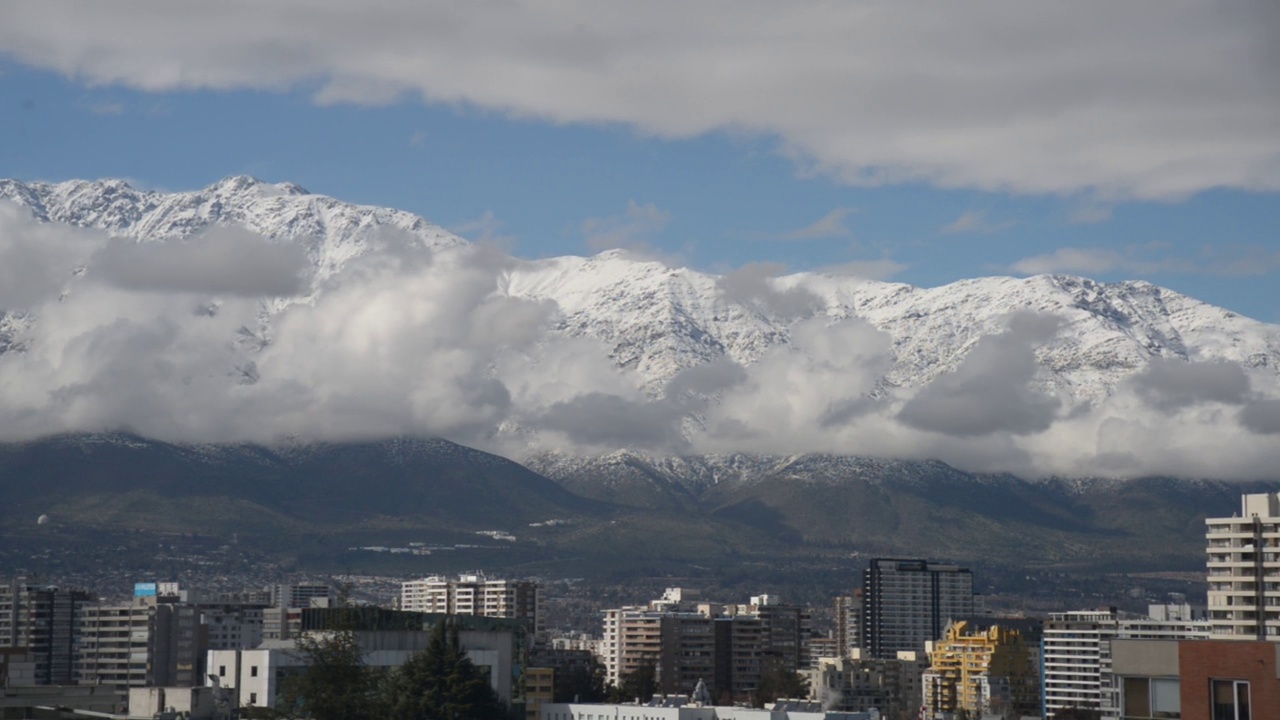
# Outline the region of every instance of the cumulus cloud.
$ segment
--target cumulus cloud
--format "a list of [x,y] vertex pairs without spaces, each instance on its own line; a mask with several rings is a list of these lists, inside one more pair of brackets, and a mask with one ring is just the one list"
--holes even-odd
[[785,266],[778,263],[752,263],[730,272],[719,279],[718,285],[725,299],[729,302],[747,306],[759,307],[771,315],[787,320],[791,320],[813,314],[824,306],[822,299],[805,288],[797,287],[782,289],[776,288],[771,279],[785,271]]
[[59,295],[71,280],[75,272],[86,263],[101,243],[101,237],[63,227],[42,225],[33,222],[27,209],[6,201],[0,201],[0,309],[22,310]]
[[[125,429],[166,440],[270,442],[282,438],[337,440],[411,434],[441,436],[515,457],[539,448],[592,452],[628,447],[663,453],[707,452],[830,453],[903,458],[937,458],[968,469],[1072,476],[1161,474],[1235,478],[1266,476],[1280,461],[1280,380],[1270,367],[1158,358],[1117,384],[1112,395],[1072,407],[1047,392],[1037,350],[1063,329],[1057,316],[1014,313],[1003,333],[977,338],[953,370],[914,387],[895,383],[896,339],[860,317],[831,317],[769,266],[750,268],[725,282],[711,304],[713,314],[765,307],[793,319],[775,330],[790,341],[755,353],[737,346],[714,361],[676,369],[656,388],[636,370],[616,364],[614,338],[568,337],[560,331],[567,318],[554,303],[507,295],[505,283],[521,263],[491,248],[467,247],[433,253],[417,245],[370,239],[376,249],[320,277],[312,276],[302,299],[248,296],[296,274],[274,273],[237,287],[245,268],[210,259],[210,273],[177,272],[191,285],[156,280],[165,265],[150,254],[167,245],[194,264],[205,262],[207,250],[173,240],[145,246],[138,277],[115,277],[97,263],[122,248],[103,234],[35,221],[12,206],[0,208],[0,308],[21,308],[23,318],[0,314],[0,347],[18,348],[0,352],[0,441],[62,432]],[[253,253],[273,246],[254,240]],[[23,336],[27,317],[37,325]]]
[[1093,192],[1102,200],[1179,197],[1212,187],[1280,190],[1280,95],[1276,91],[1280,21],[1273,0],[1221,4],[1198,0],[1089,1],[1064,4],[995,0],[976,7],[947,2],[903,3],[886,0],[796,8],[762,0],[691,3],[662,0],[621,7],[582,0],[553,5],[468,3],[450,7],[394,2],[231,3],[209,6],[136,0],[107,4],[51,0],[17,0],[0,8],[0,53],[98,85],[119,84],[146,90],[318,87],[316,101],[384,104],[412,94],[434,103],[464,104],[559,123],[623,123],[647,134],[681,138],[721,130],[770,138],[807,173],[823,173],[857,186],[904,182],[1031,193]]
[[679,408],[669,403],[629,399],[614,395],[599,393],[583,393],[570,400],[554,404],[536,417],[538,426],[563,434],[572,446],[598,450],[610,450],[623,447],[677,454],[688,451],[688,443],[681,433]]
[[140,244],[129,240],[113,240],[91,260],[94,272],[110,283],[126,289],[166,292],[184,292],[252,297],[271,297],[295,295],[303,289],[305,282],[303,275],[307,260],[304,250],[298,245],[270,242],[258,235],[236,227],[216,226],[190,239]]
[[1030,387],[1038,368],[1035,356],[1036,347],[1053,336],[1062,320],[1054,316],[1019,313],[1011,317],[1007,332],[981,338],[954,373],[940,377],[923,389],[903,406],[897,417],[914,428],[955,436],[978,436],[1004,432],[1016,435],[1034,434],[1046,430],[1053,422],[1061,404],[1056,398],[1043,394]]
[[1147,367],[1132,377],[1130,381],[1138,395],[1155,407],[1167,411],[1174,410],[1208,402],[1239,404],[1244,402],[1250,390],[1249,380],[1240,365],[1223,362],[1192,362],[1156,357],[1151,359]]
[[1265,435],[1273,435],[1280,434],[1280,399],[1272,398],[1256,399],[1248,404],[1240,411],[1239,419],[1242,425],[1253,433]]

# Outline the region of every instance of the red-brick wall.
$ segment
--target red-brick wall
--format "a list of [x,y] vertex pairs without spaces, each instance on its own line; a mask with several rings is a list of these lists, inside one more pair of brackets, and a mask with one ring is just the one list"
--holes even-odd
[[1250,682],[1252,720],[1280,720],[1280,680],[1278,676],[1276,643],[1249,641],[1183,641],[1179,643],[1179,660],[1182,720],[1211,720],[1210,683],[1212,679],[1246,680]]

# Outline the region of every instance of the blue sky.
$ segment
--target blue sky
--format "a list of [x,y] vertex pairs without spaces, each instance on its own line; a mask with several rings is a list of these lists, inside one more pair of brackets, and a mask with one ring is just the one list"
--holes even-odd
[[[228,13],[189,40],[164,41],[203,21],[176,10],[82,18],[83,32],[71,32],[56,3],[18,3],[0,12],[0,101],[0,176],[31,180],[118,177],[161,190],[195,189],[235,173],[294,183],[344,200],[410,209],[471,239],[496,241],[521,258],[586,253],[625,245],[703,270],[723,272],[753,262],[778,263],[793,271],[854,263],[869,276],[931,286],[980,275],[1064,272],[1102,280],[1145,279],[1268,322],[1280,322],[1280,107],[1267,56],[1249,54],[1250,18],[1196,15],[1205,3],[1187,2],[1177,23],[1125,15],[1105,31],[1066,18],[1042,44],[1070,49],[1089,42],[1103,59],[1114,48],[1116,63],[1046,60],[1025,42],[1028,19],[1015,12],[967,19],[972,39],[913,56],[867,39],[859,56],[805,54],[796,47],[834,47],[845,18],[795,18],[767,40],[693,16],[687,26],[711,28],[705,38],[661,24],[661,16],[606,17],[584,4],[574,46],[537,10],[448,18],[456,32],[424,52],[430,38],[369,35],[337,6],[312,13],[301,37],[284,16]],[[887,4],[867,3],[885,15],[847,20],[870,33],[932,39],[933,19],[894,15]],[[388,3],[370,14],[427,34],[442,23]],[[768,26],[769,4],[737,6]],[[1214,50],[1229,40],[1246,48],[1225,58]],[[941,89],[928,78],[966,69]],[[603,42],[635,27],[638,41]],[[1010,67],[1027,67],[1024,77],[1004,77]],[[865,68],[826,77],[821,69]]]

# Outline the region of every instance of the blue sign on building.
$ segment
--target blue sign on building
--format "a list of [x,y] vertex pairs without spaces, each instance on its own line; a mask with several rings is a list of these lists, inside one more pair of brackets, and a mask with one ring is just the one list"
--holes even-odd
[[153,597],[157,595],[157,583],[153,582],[137,582],[134,587],[134,597]]

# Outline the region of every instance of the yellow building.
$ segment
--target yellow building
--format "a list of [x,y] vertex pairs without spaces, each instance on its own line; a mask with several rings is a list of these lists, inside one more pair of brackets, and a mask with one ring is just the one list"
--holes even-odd
[[527,720],[538,720],[541,716],[541,706],[545,703],[551,703],[553,699],[554,687],[554,670],[550,668],[526,668],[525,673],[525,692],[526,714]]
[[984,713],[1004,713],[1011,708],[1018,715],[1037,714],[1039,705],[1038,674],[1034,666],[1031,652],[1019,631],[996,624],[981,630],[971,629],[970,622],[958,621],[948,626],[943,640],[934,643],[930,655],[931,666],[922,679],[925,711],[928,718],[952,718],[962,709],[969,717],[979,717]]

